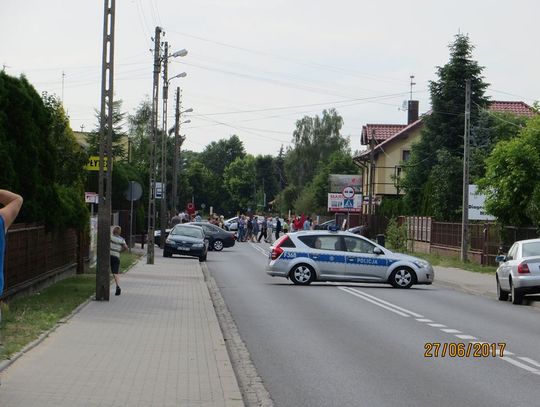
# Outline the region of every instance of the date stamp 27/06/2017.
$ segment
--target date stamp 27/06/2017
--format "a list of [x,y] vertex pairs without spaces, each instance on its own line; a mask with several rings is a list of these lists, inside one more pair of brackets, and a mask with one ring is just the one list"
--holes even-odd
[[506,343],[469,342],[470,343],[456,342],[427,342],[424,346],[424,357],[429,358],[445,357],[458,358],[471,357],[476,358],[499,357],[503,357],[506,346]]

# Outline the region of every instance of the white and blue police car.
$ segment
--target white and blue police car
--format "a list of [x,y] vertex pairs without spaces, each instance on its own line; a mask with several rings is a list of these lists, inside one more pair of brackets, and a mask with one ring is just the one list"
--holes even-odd
[[314,231],[302,231],[286,234],[277,240],[271,248],[267,270],[267,274],[274,277],[284,277],[290,279],[294,284],[307,285],[315,281],[323,281],[388,283],[397,288],[409,288],[414,284],[432,284],[434,277],[433,267],[427,261],[411,256],[393,252],[364,237],[349,232],[316,230]]

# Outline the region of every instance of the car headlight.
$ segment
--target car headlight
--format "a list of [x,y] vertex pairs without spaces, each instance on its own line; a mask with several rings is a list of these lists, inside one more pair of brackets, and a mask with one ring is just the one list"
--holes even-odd
[[205,245],[202,243],[196,243],[192,245],[192,247],[197,248],[201,248]]
[[421,268],[425,268],[429,266],[429,262],[422,260],[416,260],[412,263],[414,264],[418,267]]
[[171,239],[167,238],[165,242],[167,244],[174,244],[174,241]]

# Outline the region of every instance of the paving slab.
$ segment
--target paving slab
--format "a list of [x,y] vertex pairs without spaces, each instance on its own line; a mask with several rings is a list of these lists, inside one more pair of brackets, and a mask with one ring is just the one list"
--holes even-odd
[[195,406],[213,406],[239,407],[244,405],[213,306],[198,260],[177,257],[164,259],[156,247],[155,265],[146,265],[146,257],[121,278],[122,295],[115,297],[112,286],[110,302],[91,301],[69,320],[54,331],[41,343],[26,353],[1,373],[0,406],[4,407],[143,406]]

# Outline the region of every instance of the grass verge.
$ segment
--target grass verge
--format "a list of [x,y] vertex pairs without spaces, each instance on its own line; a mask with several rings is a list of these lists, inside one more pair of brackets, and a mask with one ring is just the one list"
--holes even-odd
[[432,254],[416,253],[410,253],[415,256],[426,260],[434,266],[449,267],[458,268],[470,271],[489,274],[494,274],[496,270],[496,266],[483,266],[476,263],[470,262],[463,262],[459,259],[455,257],[441,256],[436,254]]
[[[58,321],[67,316],[78,306],[84,302],[95,292],[96,280],[95,269],[88,274],[76,275],[58,282],[41,291],[26,297],[17,298],[2,305],[2,321],[0,325],[0,339],[2,344],[0,348],[0,360],[5,359],[24,348],[28,344],[36,339],[44,332],[54,327]],[[133,253],[121,253],[120,271],[123,272],[141,257]]]

